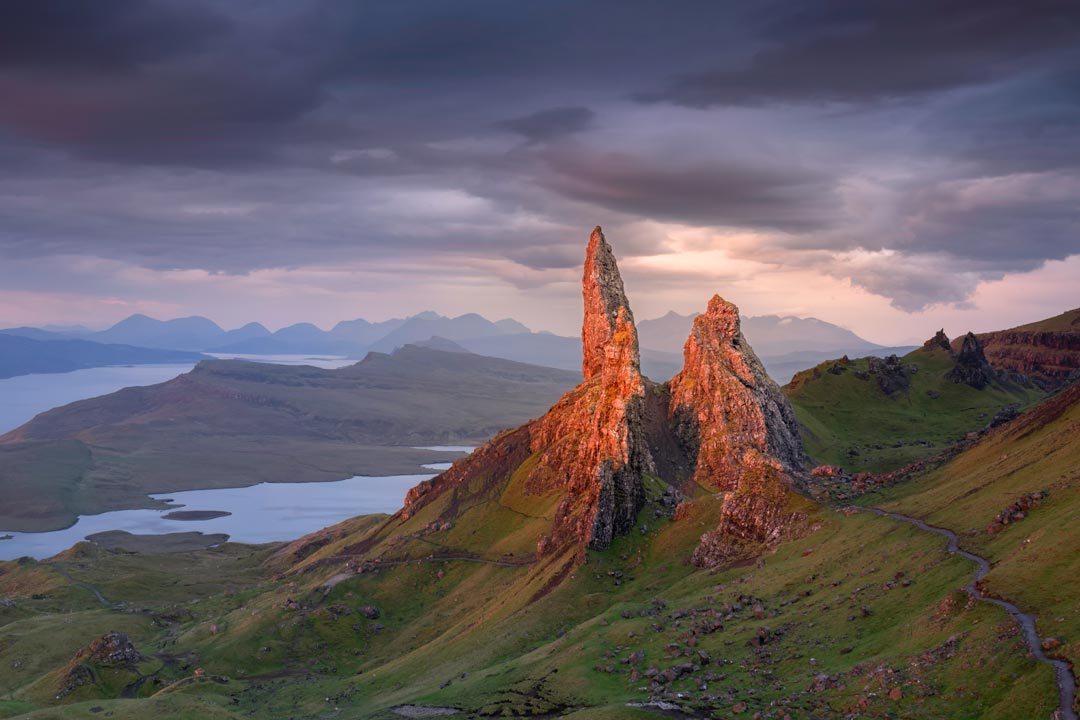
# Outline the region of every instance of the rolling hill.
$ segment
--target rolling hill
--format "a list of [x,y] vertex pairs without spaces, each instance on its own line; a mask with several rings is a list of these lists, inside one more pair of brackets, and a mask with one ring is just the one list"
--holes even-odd
[[[947,338],[942,334],[901,358],[885,359],[871,358],[832,360],[798,373],[784,389],[799,417],[807,452],[818,464],[839,466],[850,472],[887,472],[930,456],[991,423],[999,412],[1011,407],[1022,408],[1044,397],[1042,389],[1020,377],[988,371],[986,386],[964,382],[951,375],[961,360],[950,348]],[[974,361],[977,366],[982,355],[980,347]]]
[[150,505],[145,493],[248,485],[263,481],[306,481],[339,479],[360,474],[411,474],[435,456],[410,446],[479,443],[500,430],[538,415],[578,377],[574,373],[468,354],[407,346],[391,355],[372,353],[360,363],[336,370],[235,361],[203,361],[190,372],[158,385],[131,388],[50,410],[0,438],[0,527],[12,530],[41,530],[69,525],[78,514]]

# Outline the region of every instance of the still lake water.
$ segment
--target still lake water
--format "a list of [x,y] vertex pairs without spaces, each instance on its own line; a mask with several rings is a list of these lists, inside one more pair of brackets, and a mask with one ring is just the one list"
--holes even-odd
[[[256,543],[290,540],[361,514],[397,512],[408,489],[450,467],[450,462],[424,464],[424,474],[380,477],[359,476],[339,481],[310,483],[263,483],[247,487],[176,492],[151,495],[156,499],[171,501],[168,508],[115,511],[80,517],[74,526],[59,531],[38,533],[7,532],[0,528],[0,538],[10,535],[12,539],[0,540],[0,561],[28,555],[40,559],[49,557],[100,531],[121,530],[136,534],[155,534],[191,531],[228,534],[233,542]],[[38,374],[0,380],[0,433],[8,432],[26,422],[40,412],[75,401],[110,393],[122,388],[160,383],[192,369],[193,364],[175,365],[151,365],[96,368],[60,374]],[[244,359],[282,364],[305,364],[329,369],[352,364],[355,360],[336,357],[315,357],[299,355],[230,356]],[[225,511],[231,515],[204,520],[169,520],[162,516],[181,508],[188,511]],[[453,453],[452,460],[474,449],[470,446],[431,446],[431,451]]]
[[[11,535],[12,539],[0,540],[0,560],[9,560],[27,555],[39,559],[50,557],[85,539],[88,535],[111,530],[121,530],[136,534],[158,534],[193,531],[228,534],[231,541],[254,544],[290,540],[358,515],[374,513],[392,513],[401,508],[406,491],[433,474],[418,475],[375,477],[359,476],[340,481],[303,483],[264,483],[247,487],[177,492],[150,495],[156,499],[171,501],[169,508],[113,511],[94,515],[80,516],[76,524],[63,530],[37,533],[7,533],[0,529],[0,537]],[[232,515],[205,520],[170,520],[162,516],[181,508],[186,511],[225,511]],[[448,464],[438,463],[431,466],[432,471],[446,468]]]

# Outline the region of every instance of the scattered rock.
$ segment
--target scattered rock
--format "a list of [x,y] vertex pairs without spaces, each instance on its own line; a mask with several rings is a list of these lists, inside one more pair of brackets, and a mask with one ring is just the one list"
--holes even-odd
[[1050,495],[1046,489],[1027,493],[1001,511],[988,525],[986,529],[986,534],[995,534],[1001,531],[1008,525],[1025,519],[1029,511],[1039,506],[1044,499]]

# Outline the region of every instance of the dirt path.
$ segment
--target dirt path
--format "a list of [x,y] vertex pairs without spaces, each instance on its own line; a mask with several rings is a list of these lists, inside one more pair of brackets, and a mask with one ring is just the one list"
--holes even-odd
[[116,606],[105,598],[97,588],[87,583],[76,580],[72,577],[60,563],[46,563],[54,569],[63,577],[71,583],[90,591],[107,609],[115,609]]
[[[375,567],[387,567],[425,562],[434,563],[449,561],[461,561],[495,565],[505,567],[526,567],[535,564],[535,559],[519,560],[502,560],[490,559],[468,555],[435,555],[430,557],[402,559],[394,560],[385,560],[375,563]],[[350,554],[346,553],[329,556],[324,562],[353,560],[366,557],[364,553]],[[441,547],[429,541],[425,541],[429,544]]]
[[978,600],[1002,607],[1021,625],[1031,653],[1037,661],[1051,665],[1055,668],[1059,697],[1059,709],[1057,717],[1061,720],[1080,720],[1073,708],[1076,696],[1076,682],[1069,665],[1066,661],[1048,657],[1043,650],[1036,628],[1035,615],[1021,611],[1016,605],[1007,601],[985,595],[977,586],[977,582],[990,572],[991,564],[987,559],[964,550],[959,547],[957,534],[950,530],[929,525],[920,519],[871,507],[853,506],[857,509],[909,523],[925,531],[935,533],[948,539],[947,549],[950,553],[959,555],[976,563],[978,569],[971,583],[964,586],[964,590]]

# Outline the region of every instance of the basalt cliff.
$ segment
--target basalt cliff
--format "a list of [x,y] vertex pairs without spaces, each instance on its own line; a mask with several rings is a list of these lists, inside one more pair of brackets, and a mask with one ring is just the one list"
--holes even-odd
[[537,559],[569,555],[580,561],[586,548],[603,549],[616,537],[630,532],[647,501],[657,503],[656,513],[668,512],[677,500],[684,500],[683,513],[696,496],[721,494],[725,497],[716,528],[705,535],[693,561],[701,565],[715,565],[731,554],[731,548],[775,541],[797,517],[785,509],[794,478],[802,471],[804,457],[793,410],[740,333],[738,309],[717,295],[697,319],[685,347],[685,368],[669,384],[657,385],[641,375],[636,326],[611,247],[598,226],[590,236],[584,267],[583,381],[540,418],[501,434],[441,475],[410,490],[400,517],[404,521],[439,502],[438,524],[454,523],[456,513],[508,483],[519,485],[514,494],[553,504],[549,527],[536,540]]
[[[1080,377],[1080,307],[1052,318],[1005,330],[979,334],[978,338],[990,366],[995,369],[1025,376],[1045,389],[1053,390],[1063,387]],[[964,339],[954,341],[954,348],[958,350]]]

